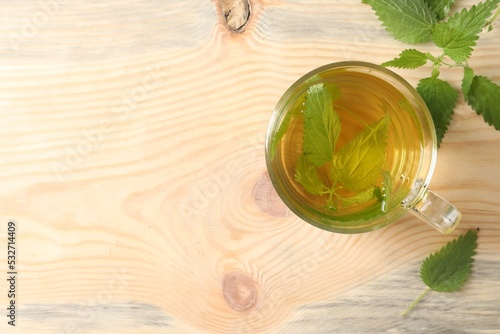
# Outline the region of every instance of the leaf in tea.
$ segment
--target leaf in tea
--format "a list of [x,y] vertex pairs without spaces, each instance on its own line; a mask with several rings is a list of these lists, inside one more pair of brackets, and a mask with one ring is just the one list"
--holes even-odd
[[337,86],[331,86],[329,87],[333,94],[328,91],[323,84],[318,84],[310,87],[307,92],[305,104],[304,117],[304,137],[303,150],[304,154],[311,163],[318,167],[332,160],[334,149],[340,134],[341,127],[339,115],[333,109],[333,102],[340,97],[340,91]]
[[317,195],[323,192],[327,189],[322,180],[317,168],[302,154],[299,158],[295,167],[295,180],[303,186],[305,190],[314,195]]
[[389,116],[387,115],[379,121],[365,129],[338,151],[334,158],[334,167],[336,171],[337,180],[342,183],[345,189],[354,192],[362,192],[371,187],[376,183],[381,174],[381,170],[384,165],[389,129]]
[[350,197],[341,197],[340,200],[343,206],[345,207],[356,204],[362,204],[367,202],[375,197],[374,195],[375,187],[373,187]]
[[[340,207],[348,207],[353,205],[366,203],[373,199],[378,199],[381,203],[381,211],[386,210],[391,205],[392,183],[392,177],[389,171],[383,169],[386,164],[386,153],[388,142],[390,117],[382,107],[380,111],[383,116],[376,122],[368,124],[352,110],[342,105],[334,103],[339,100],[341,95],[340,88],[332,83],[322,84],[310,86],[305,97],[303,117],[303,141],[302,152],[296,162],[294,178],[309,194],[322,196],[329,195],[324,197],[325,208],[335,211]],[[336,147],[342,129],[341,121],[336,109],[350,115],[344,119],[347,123],[349,118],[359,120],[366,127],[358,133],[350,141],[344,142],[340,150]],[[344,128],[347,134],[351,129]]]

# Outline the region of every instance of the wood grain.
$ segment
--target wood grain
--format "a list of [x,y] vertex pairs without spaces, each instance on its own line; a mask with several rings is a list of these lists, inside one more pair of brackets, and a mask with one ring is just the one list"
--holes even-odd
[[[370,8],[357,1],[251,1],[251,16],[242,34],[228,31],[218,1],[108,1],[22,1],[3,5],[0,22],[0,198],[1,244],[6,240],[6,224],[10,218],[18,223],[18,333],[288,333],[437,332],[490,333],[500,330],[500,258],[499,195],[500,133],[487,125],[461,100],[440,151],[431,187],[462,210],[465,218],[452,236],[444,236],[408,216],[382,230],[360,235],[340,235],[319,230],[299,220],[281,202],[270,183],[264,160],[264,137],[270,115],[281,94],[301,75],[322,64],[351,59],[380,63],[392,58],[407,46],[394,41],[382,28]],[[420,261],[428,254],[467,229],[481,227],[473,275],[463,291],[448,295],[433,294],[405,320],[399,315],[424,287],[417,274]],[[470,62],[477,72],[499,82],[500,33],[496,29],[482,36]],[[430,73],[429,67],[414,71],[397,71],[413,84]],[[441,74],[459,88],[461,73],[448,68]],[[0,300],[2,310],[8,302],[2,278]],[[0,332],[14,334],[2,315]],[[458,6],[471,6],[475,1],[459,1]],[[423,51],[436,51],[429,45],[422,45]],[[0,263],[6,263],[6,251],[2,251]]]

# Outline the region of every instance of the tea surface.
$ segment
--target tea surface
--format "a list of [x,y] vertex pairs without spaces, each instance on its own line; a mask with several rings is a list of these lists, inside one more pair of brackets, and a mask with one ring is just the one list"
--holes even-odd
[[338,69],[334,76],[330,74],[323,78],[319,75],[310,80],[310,86],[306,87],[296,100],[290,102],[276,133],[275,158],[284,179],[293,194],[292,200],[328,216],[334,216],[337,220],[368,219],[383,214],[393,207],[398,205],[409,192],[419,168],[422,146],[420,141],[422,137],[413,105],[392,85],[370,74]]

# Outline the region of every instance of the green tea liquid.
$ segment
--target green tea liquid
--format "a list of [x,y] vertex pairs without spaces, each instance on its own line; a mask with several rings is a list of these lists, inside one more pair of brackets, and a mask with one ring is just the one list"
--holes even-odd
[[[305,90],[294,102],[290,103],[278,131],[282,133],[277,137],[275,159],[283,176],[293,189],[295,196],[294,201],[299,201],[329,216],[333,215],[339,218],[355,219],[371,218],[375,215],[382,215],[393,206],[399,205],[400,201],[408,194],[420,167],[422,144],[422,135],[414,109],[416,107],[392,85],[370,74],[336,68],[335,75],[322,78],[320,73],[314,80],[314,84],[322,83],[327,90],[331,90],[331,95],[336,95],[332,88],[340,89],[340,97],[332,102],[334,111],[338,114],[341,124],[341,130],[335,146],[336,151],[347,145],[371,124],[378,122],[385,117],[389,118],[387,143],[384,154],[385,161],[381,170],[387,171],[385,176],[390,175],[390,190],[385,185],[382,173],[365,192],[375,189],[374,194],[367,200],[362,203],[345,202],[341,199],[358,198],[361,194],[346,189],[340,184],[334,196],[330,194],[311,194],[296,179],[296,166],[299,159],[304,152],[304,113],[306,94]],[[321,178],[327,186],[334,186],[331,173],[331,163],[317,168]],[[376,150],[378,147],[367,147],[368,150]],[[391,194],[382,194],[384,190],[389,190]],[[383,197],[391,199],[386,202]]]

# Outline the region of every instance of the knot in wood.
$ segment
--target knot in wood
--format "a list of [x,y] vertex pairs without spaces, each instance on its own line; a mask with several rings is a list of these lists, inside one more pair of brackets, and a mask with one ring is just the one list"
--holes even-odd
[[235,311],[242,312],[247,311],[255,307],[257,300],[257,287],[254,281],[249,277],[239,272],[232,272],[226,274],[223,279],[222,288],[224,298],[228,306]]
[[255,185],[252,191],[252,195],[256,203],[262,212],[264,212],[272,216],[281,217],[287,216],[288,212],[288,209],[281,199],[273,186],[268,174],[266,173]]
[[251,8],[249,0],[220,0],[220,5],[223,18],[225,24],[228,29],[233,32],[243,32],[249,20],[251,12]]

